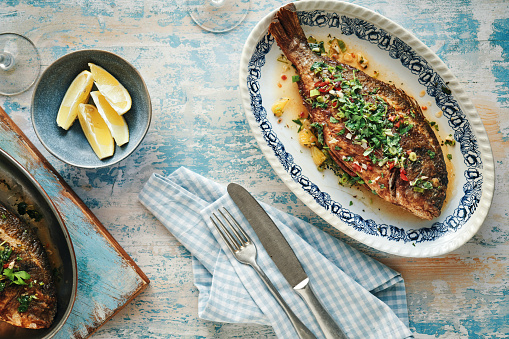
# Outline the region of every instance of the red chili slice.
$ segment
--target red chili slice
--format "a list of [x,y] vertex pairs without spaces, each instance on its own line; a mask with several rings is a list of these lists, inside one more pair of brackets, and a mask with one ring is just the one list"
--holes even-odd
[[406,170],[404,168],[400,168],[400,178],[405,181],[409,181],[408,177],[406,175]]
[[400,121],[398,121],[394,126],[397,128],[401,127],[400,126]]
[[5,269],[9,267],[9,264],[7,263],[3,265],[4,270]]
[[393,170],[391,169],[395,166],[395,162],[390,162],[388,163],[389,169],[389,170]]
[[396,116],[394,115],[390,115],[388,118],[389,121],[393,122],[395,120]]
[[352,169],[356,172],[361,172],[362,170],[361,166],[357,165],[359,164],[353,163],[352,165]]

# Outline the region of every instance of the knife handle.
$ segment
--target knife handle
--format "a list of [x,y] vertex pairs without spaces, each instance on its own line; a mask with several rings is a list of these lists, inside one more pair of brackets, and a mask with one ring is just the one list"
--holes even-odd
[[314,335],[302,322],[294,313],[287,304],[277,290],[270,280],[256,263],[249,263],[255,270],[268,288],[271,293],[278,302],[287,315],[289,319],[294,327],[297,333],[301,339],[317,339]]
[[329,339],[347,339],[347,336],[345,334],[316,297],[312,290],[308,280],[306,284],[301,287],[295,288],[294,289],[302,298],[306,303],[315,317],[326,338]]

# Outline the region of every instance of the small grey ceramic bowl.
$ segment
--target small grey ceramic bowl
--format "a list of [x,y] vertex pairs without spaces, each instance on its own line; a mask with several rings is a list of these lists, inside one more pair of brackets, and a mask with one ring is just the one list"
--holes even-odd
[[[56,157],[68,164],[84,168],[99,168],[114,164],[124,159],[132,153],[139,145],[148,131],[151,119],[151,100],[145,83],[138,71],[124,59],[110,52],[98,50],[81,50],[66,55],[58,59],[44,71],[37,84],[33,94],[31,108],[32,124],[39,139],[46,149]],[[84,70],[90,70],[88,64],[90,62],[102,67],[114,76],[129,92],[132,99],[132,108],[123,115],[129,128],[129,142],[119,147],[115,145],[114,156],[101,160],[97,157],[88,142],[77,119],[67,131],[57,126],[56,119],[61,102],[68,88],[76,76]],[[92,90],[96,90],[95,85]]]

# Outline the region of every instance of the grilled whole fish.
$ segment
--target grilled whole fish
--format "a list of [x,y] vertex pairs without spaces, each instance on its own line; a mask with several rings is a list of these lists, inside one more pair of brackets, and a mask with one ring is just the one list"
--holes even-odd
[[[0,294],[0,320],[15,326],[32,329],[48,328],[51,324],[57,311],[56,289],[48,258],[42,243],[27,225],[21,219],[0,204],[0,268],[2,272],[0,276],[0,289],[4,287]],[[14,279],[9,278],[9,273],[14,274]],[[21,280],[16,277],[21,276]]]
[[421,218],[430,220],[439,216],[445,199],[448,182],[447,171],[441,147],[433,131],[424,116],[417,102],[402,90],[376,79],[353,67],[336,61],[326,56],[318,55],[311,50],[292,3],[281,8],[276,14],[269,27],[269,31],[287,58],[295,67],[300,77],[298,84],[303,101],[309,112],[309,117],[321,143],[327,150],[332,159],[347,173],[352,176],[359,176],[367,188],[387,201],[404,208]]

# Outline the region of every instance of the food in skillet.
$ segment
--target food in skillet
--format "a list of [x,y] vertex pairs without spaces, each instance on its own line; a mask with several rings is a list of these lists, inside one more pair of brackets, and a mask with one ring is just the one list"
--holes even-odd
[[57,310],[56,288],[47,255],[41,242],[28,226],[18,217],[0,204],[0,320],[15,326],[32,329],[48,328],[52,323]]
[[439,216],[445,199],[448,182],[447,171],[442,151],[439,143],[416,101],[400,89],[370,76],[358,69],[313,52],[310,48],[293,4],[289,4],[279,10],[270,25],[269,30],[288,60],[293,64],[299,76],[298,87],[304,103],[309,112],[309,118],[319,144],[326,149],[336,164],[349,175],[360,178],[367,188],[387,201],[404,208],[421,218],[430,220]]

